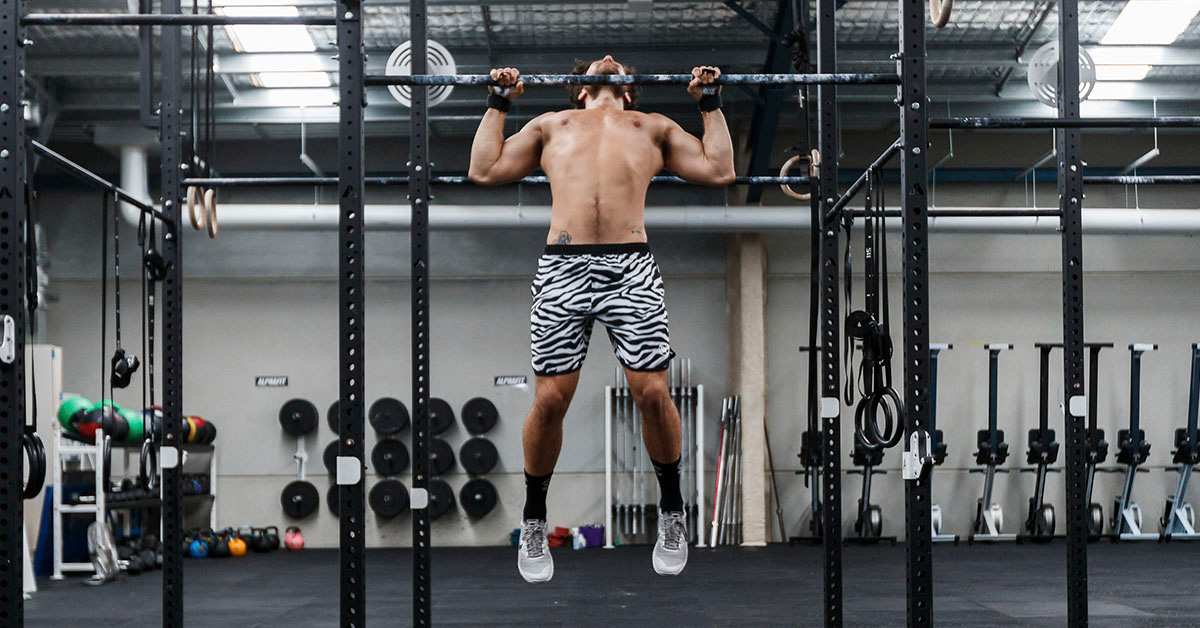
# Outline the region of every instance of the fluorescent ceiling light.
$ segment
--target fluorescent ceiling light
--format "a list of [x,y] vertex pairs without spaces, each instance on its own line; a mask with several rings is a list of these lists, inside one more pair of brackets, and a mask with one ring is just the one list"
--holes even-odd
[[251,6],[255,7],[274,6],[290,6],[295,5],[295,0],[213,0],[212,5],[218,9],[226,7],[242,7]]
[[1192,21],[1200,11],[1200,0],[1129,0],[1106,34],[1100,40],[1100,44],[1169,44],[1174,42],[1189,26]]
[[[1088,98],[1089,101],[1110,100],[1138,100],[1138,82],[1122,81],[1124,82],[1097,82]],[[1144,92],[1142,92],[1142,97],[1144,100]]]
[[[317,48],[305,25],[234,25],[225,28],[237,52],[313,52]],[[229,16],[298,16],[300,11],[294,6],[228,6],[220,9],[217,13]]]
[[253,81],[256,86],[266,88],[303,88],[330,87],[331,83],[327,73],[323,72],[261,72],[253,75]]
[[236,107],[270,108],[285,107],[319,107],[332,108],[336,107],[338,96],[336,90],[325,88],[282,88],[276,89],[242,90],[238,98],[234,99],[232,105]]
[[1096,77],[1097,81],[1139,81],[1145,78],[1153,67],[1149,65],[1096,65]]

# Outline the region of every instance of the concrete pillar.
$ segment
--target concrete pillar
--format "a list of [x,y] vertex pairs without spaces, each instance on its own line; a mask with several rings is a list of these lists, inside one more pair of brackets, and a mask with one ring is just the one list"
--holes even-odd
[[766,343],[766,243],[762,234],[732,234],[727,238],[727,278],[726,282],[727,322],[727,394],[740,396],[742,420],[742,529],[743,546],[764,546],[769,538],[769,489],[765,449],[764,426],[766,415],[767,348]]

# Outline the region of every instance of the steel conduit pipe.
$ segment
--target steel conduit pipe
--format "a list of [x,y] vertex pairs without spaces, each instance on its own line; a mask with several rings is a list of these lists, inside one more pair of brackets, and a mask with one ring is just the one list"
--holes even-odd
[[[777,206],[733,206],[685,205],[647,208],[646,225],[649,230],[707,232],[761,232],[777,230],[809,230],[810,213],[800,205]],[[222,230],[335,230],[338,225],[338,206],[331,204],[268,204],[218,203],[219,224]],[[1200,209],[1133,209],[1085,208],[1083,213],[1084,233],[1094,235],[1200,235]],[[506,205],[445,205],[433,204],[429,215],[430,227],[439,230],[548,228],[551,210],[550,206]],[[950,233],[1058,234],[1059,220],[1055,217],[944,217],[930,216],[930,231]],[[121,149],[121,187],[149,202],[146,147],[128,146]],[[410,207],[406,204],[366,205],[365,214],[366,228],[379,231],[408,230],[410,223]],[[128,222],[135,225],[141,217],[137,209],[122,202],[122,213]],[[946,208],[958,211],[988,211],[1014,208]],[[887,218],[888,229],[900,231],[899,218]]]

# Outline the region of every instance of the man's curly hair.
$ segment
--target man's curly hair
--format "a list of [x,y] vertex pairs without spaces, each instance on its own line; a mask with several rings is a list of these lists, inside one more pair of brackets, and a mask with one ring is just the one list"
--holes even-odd
[[[632,85],[610,86],[596,86],[568,85],[569,101],[574,108],[581,109],[585,107],[585,103],[580,97],[583,90],[590,87],[598,89],[607,88],[618,89],[630,95],[631,101],[625,105],[624,109],[635,109],[642,91],[641,86]],[[571,74],[576,75],[585,75],[595,60],[585,61],[577,59]],[[626,74],[635,74],[637,69],[632,66],[624,66]]]

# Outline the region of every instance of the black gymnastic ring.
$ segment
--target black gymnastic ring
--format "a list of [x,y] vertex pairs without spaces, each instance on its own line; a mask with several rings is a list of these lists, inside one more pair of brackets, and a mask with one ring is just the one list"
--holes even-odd
[[856,438],[861,442],[873,448],[879,447],[882,441],[878,427],[877,409],[881,406],[884,414],[885,430],[890,436],[894,420],[890,405],[878,403],[878,392],[862,396],[856,405],[854,421]]
[[[855,418],[856,436],[863,442],[874,447],[890,448],[900,443],[905,431],[905,408],[897,392],[892,387],[881,387],[862,399],[856,407]],[[884,415],[884,427],[882,434],[879,429],[877,413],[881,408]]]
[[152,494],[157,490],[158,486],[157,470],[158,462],[157,450],[151,438],[146,438],[143,442],[139,456],[139,475],[138,480],[141,487]]
[[22,494],[24,499],[32,499],[40,493],[44,486],[47,469],[46,453],[43,442],[36,433],[27,432],[22,435],[22,445],[24,453],[29,465],[29,475],[24,485]]

